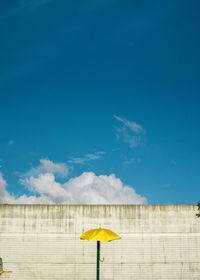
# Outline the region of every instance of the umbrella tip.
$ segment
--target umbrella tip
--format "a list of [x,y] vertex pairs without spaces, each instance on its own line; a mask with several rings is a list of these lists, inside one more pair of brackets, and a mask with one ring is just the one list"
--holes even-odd
[[101,224],[99,224],[99,228],[101,228]]

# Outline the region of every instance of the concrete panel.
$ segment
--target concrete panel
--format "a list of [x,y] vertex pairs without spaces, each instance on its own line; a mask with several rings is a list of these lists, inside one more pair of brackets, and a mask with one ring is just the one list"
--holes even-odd
[[[96,242],[79,240],[78,236],[85,231],[99,226],[111,229],[119,234],[123,239],[107,243],[101,243],[102,256],[105,260],[101,265],[101,279],[117,279],[170,280],[189,279],[200,280],[200,220],[195,215],[197,210],[195,205],[0,205],[0,256],[3,261],[3,268],[14,271],[9,279],[31,280],[36,279],[40,280],[53,279],[96,279]],[[6,279],[5,275],[1,275],[0,280]]]

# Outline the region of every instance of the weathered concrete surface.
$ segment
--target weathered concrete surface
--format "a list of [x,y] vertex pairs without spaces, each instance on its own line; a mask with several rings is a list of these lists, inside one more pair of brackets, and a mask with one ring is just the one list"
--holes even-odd
[[[8,269],[13,271],[10,279],[30,280],[37,279],[72,279],[96,279],[96,242],[91,242],[79,240],[78,236],[85,231],[99,226],[111,229],[121,235],[122,239],[107,243],[102,243],[102,256],[106,260],[101,265],[101,279],[168,280],[191,279],[200,280],[200,220],[195,215],[197,210],[195,205],[0,205],[0,256],[3,260],[4,269]],[[0,280],[4,280],[4,276],[0,276]]]

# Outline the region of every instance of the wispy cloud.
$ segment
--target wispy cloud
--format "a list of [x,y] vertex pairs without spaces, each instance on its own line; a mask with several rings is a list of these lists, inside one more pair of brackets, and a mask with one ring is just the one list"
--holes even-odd
[[127,120],[127,119],[114,115],[114,118],[120,122],[121,124],[121,126],[120,127],[116,127],[117,137],[117,138],[122,140],[123,142],[128,144],[131,149],[133,149],[142,144],[142,138],[143,136],[146,132],[143,127],[135,122]]
[[124,123],[124,126],[137,134],[145,134],[146,132],[143,127],[135,122],[131,121],[128,120],[124,118],[120,118],[119,116],[114,115],[114,118],[121,122],[123,125]]
[[33,0],[35,1],[30,1],[30,6],[33,8],[37,8],[46,4],[47,4],[53,0]]
[[129,158],[128,159],[127,155],[123,154],[122,153],[121,158],[123,161],[124,166],[125,165],[136,164],[140,164],[141,162],[141,158],[140,158],[133,156]]
[[50,2],[54,0],[20,0],[22,1],[17,1],[15,5],[14,4],[8,9],[0,13],[0,20],[2,20],[13,16],[21,12],[26,11],[33,11],[41,6],[42,6],[49,3]]
[[89,153],[84,155],[85,156],[77,157],[69,157],[68,163],[73,164],[84,164],[88,162],[97,160],[101,158],[102,158],[102,156],[106,153],[104,152],[97,152],[93,153]]
[[11,146],[15,143],[14,142],[13,140],[9,140],[8,143],[9,146]]
[[172,159],[171,162],[172,165],[175,166],[177,165],[177,161],[174,159]]

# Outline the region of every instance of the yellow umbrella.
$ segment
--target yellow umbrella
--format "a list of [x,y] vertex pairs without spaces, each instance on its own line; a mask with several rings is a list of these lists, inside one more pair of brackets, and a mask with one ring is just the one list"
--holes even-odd
[[89,230],[82,234],[79,238],[81,239],[85,239],[89,241],[97,241],[97,280],[99,280],[100,269],[99,268],[99,259],[101,262],[100,257],[100,241],[109,242],[113,240],[120,239],[122,238],[114,232],[108,229],[100,228],[97,229],[93,229]]
[[93,229],[89,230],[82,234],[79,238],[81,239],[85,239],[89,241],[101,241],[108,242],[114,240],[122,238],[119,236],[114,232],[108,229],[100,228],[97,229]]
[[13,271],[0,271],[0,275],[4,273],[11,273]]

